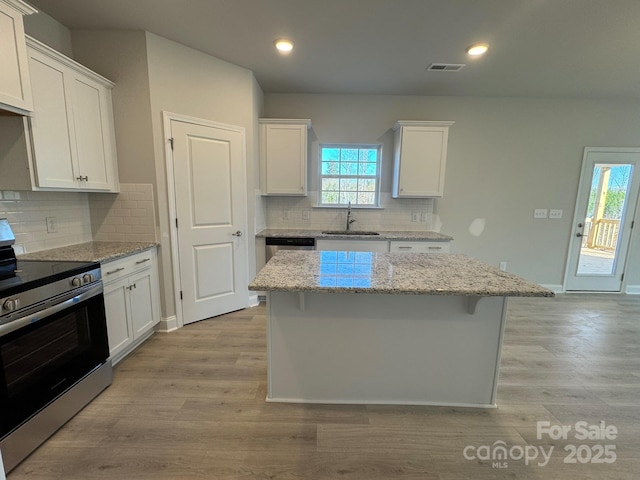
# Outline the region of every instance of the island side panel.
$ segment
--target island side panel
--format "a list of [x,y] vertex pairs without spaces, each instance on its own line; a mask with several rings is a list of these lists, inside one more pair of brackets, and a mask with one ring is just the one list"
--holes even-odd
[[268,401],[315,403],[359,403],[453,405],[486,407],[495,405],[495,392],[504,320],[505,297],[486,297],[479,302],[473,316],[468,311],[468,296],[304,293],[304,303],[297,292],[270,292],[268,296]]

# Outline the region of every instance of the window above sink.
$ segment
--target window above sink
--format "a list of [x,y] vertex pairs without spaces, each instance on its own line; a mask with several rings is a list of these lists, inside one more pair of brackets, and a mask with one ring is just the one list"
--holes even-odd
[[347,206],[351,202],[352,207],[380,207],[380,175],[381,145],[343,144],[320,144],[319,149],[319,193],[318,206],[331,207]]

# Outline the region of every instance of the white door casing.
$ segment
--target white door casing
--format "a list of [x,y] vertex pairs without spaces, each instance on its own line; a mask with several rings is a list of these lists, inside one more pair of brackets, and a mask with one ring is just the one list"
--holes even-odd
[[[582,291],[621,292],[623,284],[623,276],[626,263],[635,213],[639,199],[640,185],[640,148],[590,147],[585,147],[582,169],[571,233],[571,238],[567,260],[564,291]],[[585,221],[589,204],[589,198],[594,184],[594,167],[599,166],[613,166],[630,165],[631,167],[626,189],[626,199],[620,220],[615,249],[612,254],[603,249],[601,253],[596,249],[583,248],[588,234]],[[590,255],[594,256],[593,265],[585,265],[584,259]]]
[[243,128],[173,114],[165,113],[165,140],[173,146],[168,151],[168,173],[173,182],[169,181],[170,213],[172,217],[172,241],[174,278],[178,321],[179,326],[246,307],[249,302],[247,274],[248,245],[245,234],[247,229],[246,198],[245,137]]

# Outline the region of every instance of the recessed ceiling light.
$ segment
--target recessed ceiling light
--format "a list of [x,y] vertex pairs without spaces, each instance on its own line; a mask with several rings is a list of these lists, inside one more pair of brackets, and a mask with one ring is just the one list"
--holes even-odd
[[487,51],[489,47],[489,43],[475,43],[466,48],[466,51],[469,55],[473,56],[477,56],[482,55]]
[[292,51],[293,47],[293,43],[289,40],[285,39],[279,39],[275,41],[275,46],[280,53],[283,54],[288,54]]

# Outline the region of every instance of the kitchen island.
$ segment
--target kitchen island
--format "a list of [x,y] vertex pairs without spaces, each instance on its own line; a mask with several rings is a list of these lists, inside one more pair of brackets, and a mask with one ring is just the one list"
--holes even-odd
[[495,407],[502,338],[505,329],[507,297],[514,296],[551,297],[553,292],[538,285],[463,255],[317,251],[282,251],[269,261],[250,285],[249,289],[267,291],[268,402],[409,404]]

